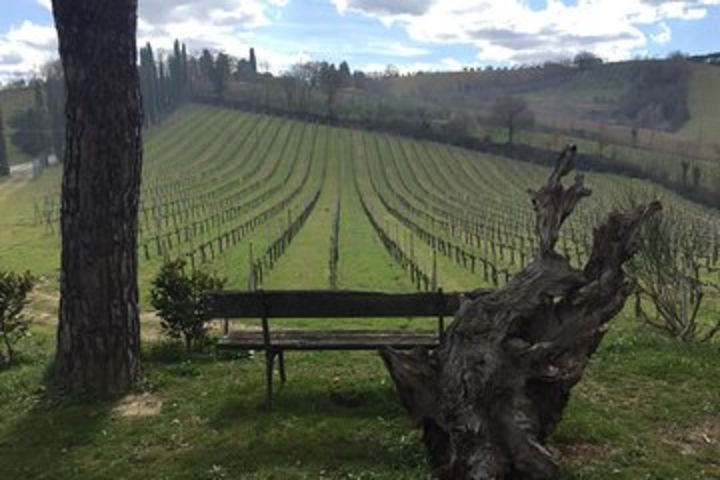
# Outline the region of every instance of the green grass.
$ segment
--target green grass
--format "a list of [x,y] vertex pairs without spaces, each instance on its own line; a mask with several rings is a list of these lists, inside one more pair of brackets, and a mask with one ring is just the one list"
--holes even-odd
[[[21,363],[0,372],[0,478],[47,479],[280,479],[418,479],[428,475],[419,434],[400,407],[379,356],[372,352],[345,353],[335,352],[289,353],[287,359],[288,383],[277,392],[274,412],[263,411],[263,356],[185,354],[178,346],[159,340],[156,322],[143,323],[143,380],[131,400],[136,413],[145,407],[146,416],[127,416],[128,404],[59,397],[46,380],[53,353],[57,282],[58,236],[32,224],[32,198],[57,189],[60,171],[49,169],[39,180],[0,180],[0,268],[30,269],[47,277],[31,308],[36,320],[31,336],[23,341]],[[157,179],[162,185],[194,175],[189,187],[193,195],[220,190],[213,199],[237,193],[258,178],[268,178],[258,189],[236,200],[241,203],[279,183],[288,172],[291,180],[252,211],[244,212],[238,223],[288,194],[306,167],[311,169],[308,182],[291,205],[291,218],[322,187],[322,194],[311,216],[264,282],[264,288],[328,288],[329,237],[338,193],[341,197],[339,288],[402,292],[415,289],[408,274],[387,253],[363,211],[352,177],[354,161],[360,192],[391,235],[426,268],[430,266],[431,249],[409,233],[383,205],[373,191],[371,178],[394,206],[401,205],[390,189],[419,206],[423,197],[451,218],[462,206],[464,215],[524,232],[531,217],[525,191],[547,175],[547,169],[434,144],[375,134],[293,122],[190,105],[152,133],[147,139],[144,202],[150,202],[149,189]],[[573,397],[551,445],[569,479],[720,479],[720,404],[717,400],[720,378],[719,345],[681,345],[656,337],[625,314],[616,320]],[[717,215],[643,182],[592,174],[587,178],[595,193],[577,213],[576,229],[586,229],[595,216],[613,206],[619,191],[652,191],[686,216],[712,225]],[[257,256],[287,225],[288,211],[280,212],[207,265],[228,278],[231,288],[247,288],[249,244]],[[358,319],[336,320],[300,319],[275,324],[322,328],[360,327],[433,328],[435,322],[422,319]],[[473,274],[442,255],[438,260],[440,284],[448,290],[488,286],[479,273]],[[141,260],[141,288],[145,294],[161,260]],[[491,239],[483,237],[480,247],[464,244],[461,235],[442,234],[448,239],[485,254]],[[257,127],[261,142],[254,148],[242,139],[253,139]],[[496,258],[501,266],[514,269],[507,258]],[[170,253],[181,255],[190,247],[183,244]],[[197,240],[203,242],[223,226]],[[299,155],[294,167],[289,152]],[[247,174],[246,182],[231,183]]]

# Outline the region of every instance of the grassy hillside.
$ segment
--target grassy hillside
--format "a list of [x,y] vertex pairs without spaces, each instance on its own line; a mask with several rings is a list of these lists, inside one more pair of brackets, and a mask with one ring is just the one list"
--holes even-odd
[[[448,291],[500,285],[531,256],[532,210],[524,190],[543,181],[548,169],[439,144],[201,106],[189,106],[166,120],[146,142],[139,256],[144,311],[150,281],[164,256],[183,257],[227,277],[231,288],[247,288],[251,259],[261,259],[266,248],[307,208],[310,214],[292,243],[263,281],[263,288],[329,288],[330,231],[340,205],[338,288],[412,292],[417,287],[409,273],[385,248],[376,231],[380,229],[427,274],[432,268],[433,248],[421,239],[431,235],[458,248],[449,254],[437,253],[439,284]],[[262,356],[187,354],[159,339],[158,322],[150,312],[143,315],[145,380],[135,395],[113,404],[55,398],[43,381],[53,350],[59,243],[56,223],[59,170],[53,167],[35,181],[20,176],[0,183],[0,268],[29,269],[46,277],[32,304],[35,321],[21,365],[0,373],[0,478],[55,479],[127,478],[216,479],[418,479],[428,474],[418,433],[399,405],[377,353],[292,353],[287,360],[289,383],[279,391],[273,414],[262,410],[263,382]],[[582,480],[656,478],[708,479],[720,477],[720,405],[716,401],[720,372],[717,345],[679,347],[638,326],[627,311],[617,319],[573,397],[566,416],[551,443],[569,477]],[[720,232],[720,213],[691,203],[646,182],[590,173],[587,180],[593,192],[563,234],[560,247],[576,262],[586,259],[592,224],[627,195],[656,196],[682,216],[684,224],[703,227],[711,250],[713,232]],[[432,328],[432,321],[413,319],[312,321],[317,328],[392,326],[399,328]],[[284,326],[310,325],[309,320],[283,321]],[[234,328],[256,326],[250,321],[237,323]]]
[[[659,82],[657,75],[661,70],[674,73],[692,70],[694,64],[686,62],[644,61],[629,61],[596,65],[584,68],[561,65],[551,65],[504,70],[475,70],[471,71],[427,73],[406,77],[389,78],[386,82],[393,93],[432,99],[442,105],[487,110],[497,98],[508,95],[520,95],[528,98],[541,124],[557,122],[559,117],[567,117],[567,120],[592,120],[605,123],[616,123],[628,125],[639,122],[622,114],[622,102],[630,95],[636,92],[646,78],[653,77],[655,82]],[[659,128],[664,128],[664,118],[647,120]],[[682,88],[678,81],[673,87]]]
[[[650,150],[677,156],[690,156],[720,164],[720,140],[716,134],[720,126],[720,67],[697,63],[689,63],[691,73],[689,78],[687,102],[689,113],[689,119],[679,130],[672,132],[643,128],[638,129],[638,145]],[[629,126],[609,124],[591,114],[564,118],[560,114],[548,120],[548,125],[563,130],[578,128],[605,135],[613,144],[630,145],[632,138]],[[541,96],[541,102],[550,103],[554,101],[562,102],[562,98]],[[577,96],[572,88],[568,90],[569,99]],[[595,92],[586,90],[585,98],[592,98]],[[559,97],[563,96],[564,92],[559,92]]]
[[[487,70],[429,73],[405,77],[390,78],[385,82],[389,91],[397,95],[423,99],[445,106],[465,109],[475,114],[488,115],[495,99],[507,95],[523,96],[527,99],[536,116],[538,124],[565,132],[577,129],[606,136],[614,143],[629,145],[632,141],[631,128],[639,128],[638,143],[642,146],[675,154],[689,154],[708,160],[718,161],[717,139],[712,133],[720,118],[719,102],[715,101],[720,83],[720,68],[693,62],[633,61],[602,64],[585,69],[559,66],[531,67],[512,70]],[[657,103],[672,95],[687,105],[689,119],[673,125]],[[658,92],[641,101],[631,112],[625,112],[627,105],[649,90],[648,85],[659,88]],[[678,80],[666,81],[661,88],[655,79],[665,75],[677,75]],[[702,134],[702,124],[706,133]]]
[[691,141],[702,143],[714,143],[720,146],[720,139],[717,134],[720,130],[720,66],[698,64],[694,69],[690,85],[690,92],[688,100],[691,116],[690,121],[677,133]]

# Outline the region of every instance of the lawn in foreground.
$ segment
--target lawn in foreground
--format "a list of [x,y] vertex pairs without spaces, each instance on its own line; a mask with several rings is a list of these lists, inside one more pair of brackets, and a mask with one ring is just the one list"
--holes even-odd
[[[277,395],[274,412],[263,410],[262,355],[251,358],[205,354],[186,355],[177,347],[158,341],[146,342],[143,353],[145,376],[135,395],[120,402],[94,402],[87,399],[60,399],[43,381],[51,360],[54,335],[52,327],[36,327],[28,340],[22,365],[0,373],[0,478],[96,479],[101,478],[244,479],[418,479],[427,473],[419,433],[403,412],[378,356],[373,353],[290,353],[287,360],[289,382]],[[625,318],[609,334],[574,394],[564,419],[552,442],[570,479],[720,479],[720,406],[717,401],[720,367],[717,346],[681,346],[632,330]]]

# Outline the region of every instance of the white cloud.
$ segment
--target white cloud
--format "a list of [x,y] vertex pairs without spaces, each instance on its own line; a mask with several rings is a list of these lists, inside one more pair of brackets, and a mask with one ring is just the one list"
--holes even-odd
[[371,41],[364,47],[357,47],[349,45],[344,53],[383,56],[408,58],[422,56],[431,53],[428,49],[410,46],[404,44],[400,42],[391,42]]
[[338,0],[333,0],[341,14],[348,10],[362,11],[378,15],[399,16],[413,16],[425,14],[436,0]]
[[[255,29],[273,22],[290,0],[139,0],[138,46],[150,41],[160,53],[170,51],[175,38],[186,43],[191,51],[207,48],[217,51],[222,50],[233,56],[246,56],[253,43]],[[4,35],[0,34],[0,82],[27,76],[47,61],[57,56],[56,32],[53,26],[42,26],[25,20],[18,28],[14,26]],[[303,57],[302,53],[290,55],[256,47],[259,59],[271,62],[273,72],[281,70],[297,59]],[[50,12],[51,0],[35,0]]]
[[[444,58],[435,63],[427,62],[415,62],[396,64],[391,64],[401,74],[413,74],[419,72],[459,71],[466,67],[472,66],[453,58]],[[386,71],[388,64],[376,63],[368,63],[361,66],[360,70],[367,73],[381,74]]]
[[[511,63],[530,63],[570,56],[582,50],[589,50],[609,60],[625,59],[645,47],[649,40],[640,27],[660,24],[661,30],[659,40],[669,39],[671,34],[665,20],[697,20],[706,16],[709,7],[720,5],[720,0],[579,0],[572,6],[560,0],[548,0],[544,9],[532,9],[526,0],[407,0],[397,2],[381,2],[377,0],[332,0],[340,13],[351,10],[376,18],[387,25],[399,25],[405,28],[411,39],[419,42],[432,43],[473,45],[478,49],[478,60]],[[386,5],[392,4],[394,8],[382,8]]]
[[[339,42],[321,54],[367,55],[402,62],[430,54],[427,44],[461,44],[475,46],[478,62],[531,63],[571,56],[581,50],[589,50],[609,60],[624,59],[647,49],[649,43],[668,43],[673,37],[667,20],[690,21],[706,17],[709,9],[720,4],[720,0],[578,0],[571,6],[564,0],[548,0],[542,9],[531,8],[527,0],[331,0],[341,14],[357,12],[405,29],[410,41],[423,45],[394,41],[370,40],[363,45],[342,45],[343,30],[338,29]],[[169,50],[175,37],[185,41],[191,51],[207,48],[224,51],[234,56],[246,56],[251,45],[256,46],[259,60],[270,61],[273,72],[282,71],[297,60],[310,58],[298,48],[294,54],[261,47],[254,33],[257,28],[278,21],[289,0],[139,0],[140,9],[138,31],[139,44],[151,41],[158,51]],[[57,46],[54,27],[26,21],[0,34],[0,81],[27,75],[56,55]],[[457,69],[461,66],[451,61],[440,60],[433,63],[419,62],[404,63],[402,71],[418,70]],[[50,10],[51,0],[34,0],[39,4]]]
[[426,49],[414,47],[404,45],[399,42],[392,42],[392,43],[385,45],[379,53],[382,53],[389,56],[404,57],[412,57],[425,55],[430,52]]
[[658,27],[659,27],[657,33],[651,34],[650,37],[653,42],[660,44],[665,44],[669,42],[672,37],[672,33],[669,27],[666,22],[661,22]]
[[254,45],[259,62],[269,62],[271,71],[278,72],[287,69],[291,64],[308,57],[301,51],[291,54],[279,52],[256,45],[254,30],[259,27],[271,24],[281,13],[290,0],[140,0],[139,14],[138,39],[139,44],[150,42],[160,51],[169,51],[172,47],[172,43],[176,38],[186,43],[189,50],[193,53],[205,48],[217,51],[223,51],[235,57],[247,57],[250,47]]
[[42,26],[29,21],[24,21],[18,26],[12,26],[8,32],[0,37],[0,82],[3,82],[26,77],[33,73],[38,73],[42,65],[57,55],[57,47],[56,32],[54,26]]

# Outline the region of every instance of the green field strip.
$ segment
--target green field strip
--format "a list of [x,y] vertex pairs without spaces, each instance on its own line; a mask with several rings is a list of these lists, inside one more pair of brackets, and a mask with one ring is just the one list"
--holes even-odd
[[354,189],[351,149],[356,152],[360,152],[362,148],[358,132],[346,132],[348,138],[340,155],[342,159],[342,187],[340,239],[339,288],[365,290],[377,290],[395,292],[409,292],[415,289],[406,274],[395,264],[378,239],[361,208],[358,192]]
[[[405,251],[414,256],[426,272],[432,272],[433,252],[430,246],[416,238],[412,231],[408,229],[382,205],[369,183],[371,178],[376,176],[378,170],[383,168],[377,149],[378,145],[368,141],[366,179],[363,196],[373,205],[373,210],[378,213],[380,221],[385,230],[396,243],[403,245]],[[438,286],[442,287],[448,290],[456,290],[460,291],[478,287],[482,282],[480,273],[472,273],[459,267],[450,259],[438,253],[436,254]],[[378,184],[377,177],[375,183],[378,189],[386,191],[393,188],[390,184]]]
[[[160,250],[160,246],[163,238],[171,245],[173,232],[176,234],[177,242],[180,242],[182,237],[179,232],[183,231],[186,239],[187,239],[189,232],[188,228],[192,225],[192,229],[193,241],[198,242],[211,238],[225,228],[224,225],[229,221],[235,221],[236,215],[227,215],[229,209],[237,208],[240,206],[224,201],[229,199],[224,197],[218,201],[210,202],[208,208],[203,205],[202,213],[207,215],[205,217],[192,215],[184,219],[183,218],[169,229],[169,232],[155,231],[156,236],[150,238],[145,241],[145,245],[155,243],[158,245],[156,250]],[[277,154],[280,159],[287,148],[288,142],[276,144],[281,149]],[[145,246],[143,246],[145,258],[149,257],[152,249],[152,244],[149,249]],[[199,223],[202,228],[201,236],[197,236],[197,227]],[[237,195],[233,192],[233,197],[237,196],[238,200],[241,195]],[[265,195],[262,200],[267,200],[269,197]],[[287,158],[293,158],[289,154]],[[260,195],[264,195],[261,190]]]
[[[305,136],[298,156],[310,171],[310,178],[299,196],[289,207],[246,237],[237,245],[227,250],[211,264],[211,268],[229,280],[228,284],[231,288],[242,289],[248,289],[250,248],[252,248],[254,257],[259,256],[270,244],[275,237],[287,226],[289,219],[293,218],[311,198],[319,187],[324,161],[321,152],[327,139],[325,128],[314,127],[314,132]],[[292,175],[291,180],[297,185],[302,175]],[[290,190],[289,186],[283,189],[286,192]]]
[[[191,174],[168,181],[147,186],[143,190],[142,207],[150,209],[162,209],[180,199],[195,198],[201,197],[208,189],[212,188],[212,179],[205,179],[212,171],[211,167],[219,163],[227,164],[243,143],[242,138],[242,130],[237,134],[230,134],[226,138],[213,136],[213,129],[204,133],[210,139],[203,143],[196,143],[183,154],[188,158],[192,159],[191,166],[175,165],[176,155],[169,156],[171,160],[163,162],[167,168],[168,164],[172,164],[172,170],[190,172],[192,165],[196,165]],[[240,127],[243,123],[238,123],[242,118],[235,117],[231,123],[230,127]],[[218,127],[227,121],[216,126]]]
[[[435,192],[433,205],[443,204],[440,214],[442,218],[450,220],[450,225],[444,226],[435,221],[428,225],[426,215],[421,218],[417,217],[416,211],[408,212],[411,216],[415,215],[414,223],[421,226],[435,234],[460,247],[468,253],[484,261],[482,269],[484,281],[486,277],[497,278],[498,270],[519,269],[522,258],[528,259],[520,254],[510,253],[507,257],[508,263],[504,262],[506,258],[505,251],[511,248],[508,242],[503,242],[498,238],[498,250],[494,236],[490,241],[490,248],[486,247],[484,251],[480,250],[478,240],[487,232],[487,228],[483,228],[482,232],[470,227],[470,222],[478,222],[477,216],[473,219],[467,216],[466,203],[451,203],[449,195],[442,199],[439,193]],[[391,158],[395,160],[400,159],[404,161],[402,173],[397,169],[400,176],[409,172],[412,178],[412,167],[420,163],[417,157],[418,151],[405,152],[400,146],[390,143]],[[398,147],[399,153],[393,154],[392,146]],[[482,226],[487,227],[487,222],[480,222],[476,227]],[[403,197],[395,196],[398,201],[404,201]],[[472,260],[470,266],[471,271],[474,269]],[[492,233],[497,230],[493,226]],[[488,272],[488,262],[491,266]],[[439,170],[434,173],[439,175]],[[466,192],[465,198],[469,197]]]
[[336,133],[330,130],[328,134],[328,144],[326,150],[327,172],[319,200],[317,205],[302,229],[274,269],[269,274],[262,288],[273,289],[285,289],[289,288],[306,289],[329,289],[328,253],[330,248],[330,227],[333,216],[333,207],[335,203],[338,178],[339,162],[337,156],[337,148]]

